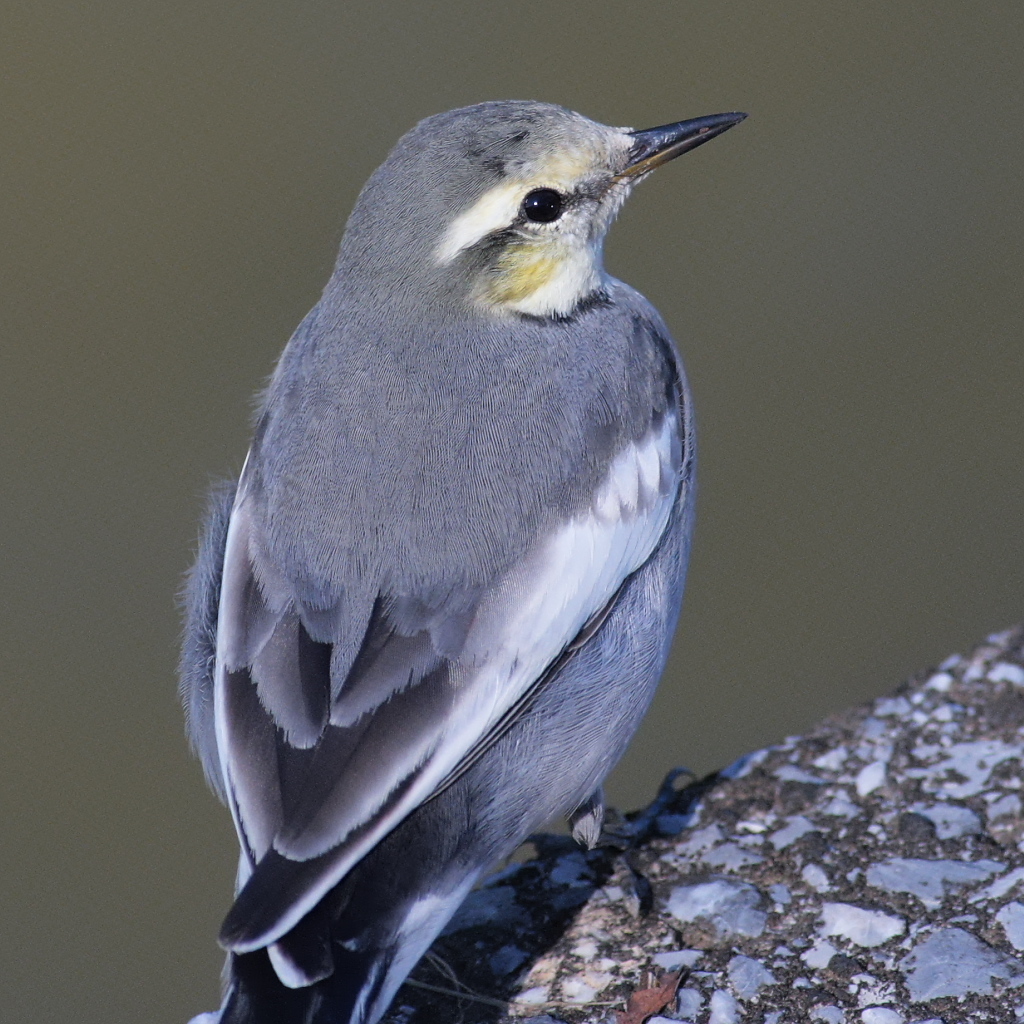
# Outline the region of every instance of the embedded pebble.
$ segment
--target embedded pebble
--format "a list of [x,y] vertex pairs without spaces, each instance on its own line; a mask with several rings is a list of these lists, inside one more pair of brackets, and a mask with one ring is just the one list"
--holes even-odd
[[1019,885],[1024,881],[1024,866],[1013,869],[1007,874],[973,896],[969,902],[973,904],[1001,898]]
[[519,993],[516,997],[516,1002],[526,1005],[538,1005],[548,1002],[548,997],[549,993],[547,988],[542,986],[538,986]]
[[827,874],[820,865],[810,863],[805,865],[801,872],[801,877],[807,884],[811,888],[820,893],[827,892],[830,888],[830,882]]
[[1015,794],[1008,794],[994,801],[988,806],[987,815],[989,821],[994,821],[1004,817],[1019,817],[1022,810],[1021,798]]
[[980,833],[982,829],[981,820],[971,809],[963,806],[942,803],[929,806],[915,805],[910,809],[929,819],[935,826],[937,838],[942,840]]
[[[946,794],[956,799],[963,799],[980,793],[987,785],[993,769],[1007,759],[1020,757],[1022,747],[1004,743],[998,740],[980,740],[956,744],[942,751],[945,759],[925,769],[926,789],[936,787]],[[918,773],[911,769],[907,774],[912,778]],[[962,776],[966,781],[960,782],[951,776]],[[921,747],[922,754],[927,752],[928,747]]]
[[864,766],[858,773],[855,780],[855,786],[858,796],[863,797],[871,793],[885,782],[886,774],[886,761],[876,760]]
[[844,1024],[845,1020],[845,1013],[840,1007],[833,1005],[824,1005],[816,1007],[811,1010],[810,1017],[811,1021],[820,1021],[826,1024]]
[[764,858],[759,855],[743,849],[735,843],[725,843],[704,854],[701,859],[708,865],[730,871],[763,862]]
[[758,890],[747,883],[719,879],[710,882],[678,887],[673,890],[667,904],[668,912],[683,924],[702,919],[714,926],[720,939],[727,939],[733,936],[757,937],[763,933],[768,914],[758,909],[762,899]]
[[844,903],[825,903],[822,908],[822,933],[827,936],[845,938],[856,945],[863,947],[872,947],[880,945],[901,934],[906,930],[906,924],[901,917]]
[[721,777],[730,780],[737,780],[746,777],[768,757],[771,752],[770,747],[750,754],[743,755],[719,773]]
[[685,1020],[695,1020],[703,1006],[704,998],[699,990],[691,988],[682,988],[677,991],[675,1011],[679,1018]]
[[[947,692],[954,681],[954,677],[947,671],[940,671],[930,677],[926,684],[926,688],[941,693]],[[948,666],[951,668],[956,666]]]
[[711,995],[710,1006],[710,1015],[708,1019],[708,1024],[737,1024],[740,1018],[740,1008],[736,1000],[729,992],[722,990],[717,990]]
[[984,943],[972,934],[959,928],[941,928],[916,945],[911,953],[900,962],[912,1001],[919,1002],[946,997],[960,997],[975,993],[987,995],[993,991],[992,979],[1008,980],[1017,985],[1024,984],[1024,965]]
[[955,888],[984,881],[1005,868],[1004,864],[983,859],[972,863],[947,860],[927,860],[915,858],[893,858],[882,863],[873,865],[868,869],[867,878],[868,884],[893,892],[906,892],[918,897],[927,908],[938,908],[947,893]]
[[824,780],[792,764],[787,764],[782,766],[774,772],[775,777],[783,781],[789,781],[806,783],[814,785],[824,785]]
[[1016,950],[1024,950],[1024,905],[1016,901],[1007,904],[996,914],[995,919],[1003,928],[1007,939]]
[[699,960],[702,954],[702,950],[686,949],[680,949],[657,953],[652,958],[652,962],[663,971],[676,971],[683,967],[693,968]]
[[745,1000],[755,998],[763,987],[776,984],[775,979],[771,972],[758,961],[747,956],[737,955],[730,960],[727,968],[727,972],[730,983],[736,995]]
[[886,735],[887,730],[889,726],[877,717],[867,717],[862,724],[862,733],[864,738],[868,740],[877,740]]
[[870,1007],[863,1010],[861,1014],[861,1021],[865,1024],[905,1024],[906,1019],[902,1014],[890,1008],[884,1007]]
[[769,837],[769,842],[778,850],[784,849],[809,832],[816,830],[816,826],[804,816],[794,816],[788,820],[787,824]]
[[720,827],[716,824],[712,824],[706,827],[689,832],[684,839],[677,844],[676,849],[678,853],[687,856],[698,856],[724,839],[724,835]]
[[1006,662],[997,662],[987,672],[986,677],[993,682],[1009,682],[1020,687],[1024,687],[1024,668],[1017,664]]
[[801,955],[800,959],[809,967],[816,969],[827,967],[832,958],[838,951],[835,946],[824,939],[819,938],[812,946]]
[[903,696],[894,698],[880,698],[875,702],[874,713],[879,717],[887,717],[891,716],[904,717],[911,713],[912,708],[909,702]]
[[598,945],[591,939],[586,939],[575,946],[572,950],[572,955],[576,956],[584,960],[591,960],[598,954]]
[[849,755],[849,752],[845,745],[841,745],[814,759],[811,763],[816,767],[827,771],[836,772],[841,768]]
[[595,986],[588,984],[581,978],[568,978],[562,984],[562,994],[564,999],[571,1003],[588,1003],[593,1001],[598,990]]
[[859,816],[862,812],[862,808],[858,805],[854,803],[847,797],[845,792],[841,791],[838,795],[833,798],[821,809],[821,813],[825,815],[834,817],[853,818]]

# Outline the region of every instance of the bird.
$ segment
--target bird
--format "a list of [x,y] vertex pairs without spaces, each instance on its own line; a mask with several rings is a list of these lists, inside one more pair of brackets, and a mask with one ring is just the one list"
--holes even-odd
[[214,492],[194,565],[187,576],[180,676],[188,733],[212,788],[230,810],[240,846],[235,895],[218,937],[228,956],[222,1007],[195,1020],[234,1024],[373,1024],[474,885],[544,823],[561,815],[584,847],[599,842],[604,810],[602,784],[638,727],[664,668],[680,608],[693,524],[696,456],[691,396],[675,342],[651,302],[603,269],[605,233],[633,188],[658,166],[715,138],[747,117],[734,111],[639,130],[606,126],[559,105],[529,101],[489,101],[428,117],[403,136],[357,196],[324,294],[291,336],[260,400],[250,447],[238,479]]

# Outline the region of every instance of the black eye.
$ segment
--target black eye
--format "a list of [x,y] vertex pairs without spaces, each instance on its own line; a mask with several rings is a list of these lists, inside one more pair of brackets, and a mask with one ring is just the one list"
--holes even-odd
[[550,223],[559,217],[563,208],[563,196],[555,190],[546,188],[534,190],[527,194],[523,201],[522,208],[524,216],[531,221],[542,223]]

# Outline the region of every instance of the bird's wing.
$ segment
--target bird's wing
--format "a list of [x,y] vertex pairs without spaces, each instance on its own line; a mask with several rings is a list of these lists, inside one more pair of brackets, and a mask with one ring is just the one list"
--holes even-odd
[[[254,873],[225,923],[221,941],[239,953],[271,944],[296,924],[349,869],[406,816],[438,790],[499,730],[545,672],[614,598],[624,580],[647,561],[660,540],[680,491],[682,456],[678,410],[659,415],[646,436],[618,451],[588,509],[548,532],[513,569],[487,587],[459,597],[377,597],[361,649],[332,698],[330,645],[314,639],[317,631],[281,580],[259,564],[243,485],[232,514],[225,554],[215,688],[215,715],[222,768],[238,832]],[[261,883],[260,861],[277,877],[272,895]],[[279,871],[284,862],[297,862],[293,880],[282,888]]]

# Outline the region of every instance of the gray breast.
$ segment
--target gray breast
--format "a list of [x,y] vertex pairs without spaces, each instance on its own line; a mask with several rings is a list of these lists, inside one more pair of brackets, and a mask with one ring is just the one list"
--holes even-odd
[[364,317],[339,330],[324,325],[324,310],[314,310],[290,342],[268,393],[246,478],[268,557],[289,577],[329,602],[338,597],[340,583],[358,573],[398,592],[484,584],[511,566],[538,535],[589,504],[612,456],[627,442],[641,438],[675,401],[675,362],[656,313],[632,290],[617,285],[609,301],[596,303],[569,320],[549,322],[458,317],[401,331]]

